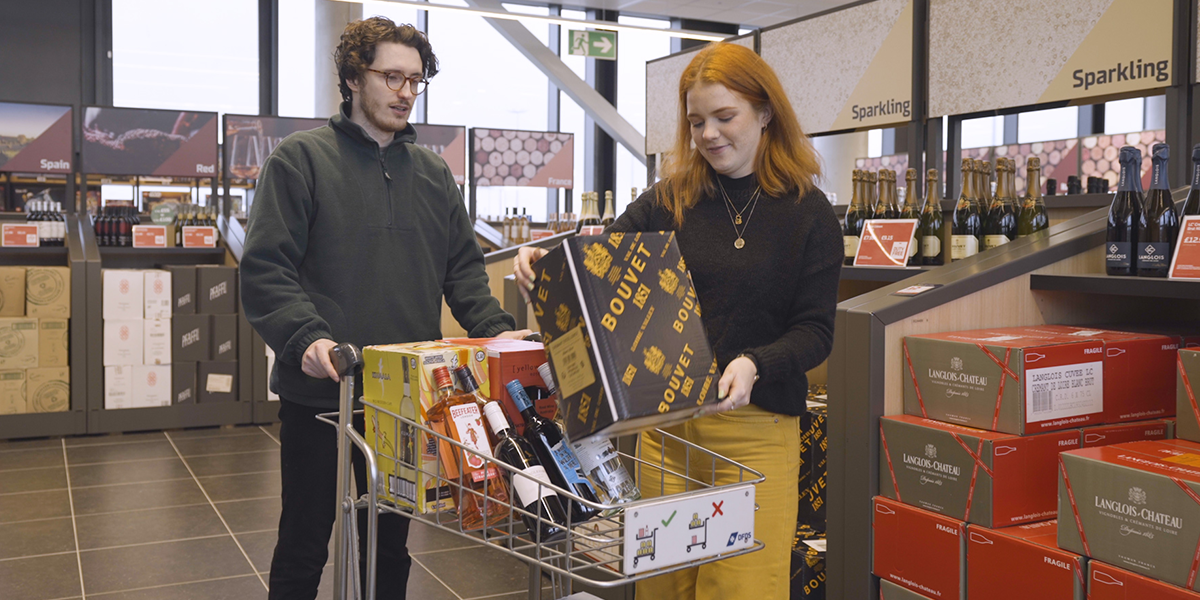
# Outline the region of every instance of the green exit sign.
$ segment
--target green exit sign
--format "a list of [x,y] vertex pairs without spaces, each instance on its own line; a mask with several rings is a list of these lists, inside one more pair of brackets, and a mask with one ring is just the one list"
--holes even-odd
[[569,55],[576,56],[584,56],[592,58],[611,60],[617,60],[617,47],[616,32],[606,31],[589,31],[569,30],[570,40],[570,48]]

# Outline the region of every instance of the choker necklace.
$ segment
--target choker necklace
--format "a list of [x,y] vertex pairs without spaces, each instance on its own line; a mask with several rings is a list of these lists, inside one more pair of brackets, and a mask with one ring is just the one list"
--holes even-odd
[[[749,221],[752,216],[761,192],[761,186],[758,186],[745,206],[739,212],[729,197],[719,179],[717,181],[726,204],[727,214],[729,215],[735,231],[736,238],[734,242],[735,249],[742,249],[745,245],[745,243],[743,235],[748,227]],[[748,209],[750,211],[745,220],[745,223],[739,232],[738,225],[742,225],[742,213]]]

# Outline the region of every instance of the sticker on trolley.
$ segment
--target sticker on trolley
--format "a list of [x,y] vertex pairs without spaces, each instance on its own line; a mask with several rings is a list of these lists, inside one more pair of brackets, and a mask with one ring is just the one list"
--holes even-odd
[[656,570],[746,549],[754,546],[755,488],[751,483],[681,498],[668,497],[660,501],[639,506],[625,514],[624,573],[628,575]]

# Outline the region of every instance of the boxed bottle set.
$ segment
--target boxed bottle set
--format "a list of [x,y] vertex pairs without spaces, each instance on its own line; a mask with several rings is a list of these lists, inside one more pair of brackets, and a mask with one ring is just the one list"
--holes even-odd
[[706,337],[694,288],[672,233],[611,233],[607,235],[575,237],[534,263],[535,285],[531,300],[555,379],[559,382],[564,421],[569,438],[577,441],[600,432],[610,437],[680,422],[692,416],[704,404],[716,401],[717,365]]
[[0,414],[17,414],[68,411],[70,403],[69,338],[70,296],[70,269],[66,267],[38,267],[4,266],[0,268]]

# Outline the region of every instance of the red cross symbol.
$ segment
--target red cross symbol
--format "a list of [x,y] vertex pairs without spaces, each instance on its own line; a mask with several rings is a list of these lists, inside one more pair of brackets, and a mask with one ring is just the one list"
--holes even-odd
[[712,503],[714,509],[714,514],[711,516],[715,518],[718,514],[723,515],[722,508],[724,501],[716,502]]

